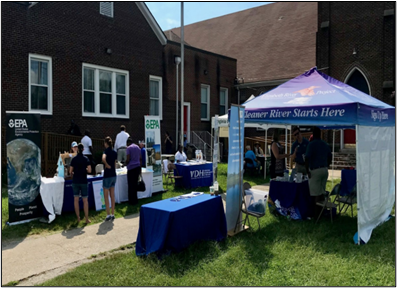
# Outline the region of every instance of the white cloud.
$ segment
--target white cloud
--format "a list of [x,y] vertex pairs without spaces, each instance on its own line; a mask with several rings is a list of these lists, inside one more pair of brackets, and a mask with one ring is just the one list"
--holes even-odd
[[181,26],[180,25],[180,22],[174,19],[168,18],[165,19],[165,20],[167,29],[171,29],[177,27]]
[[309,97],[298,97],[296,98],[295,98],[287,102],[284,102],[284,104],[291,104],[300,105],[305,104],[310,101],[311,98]]

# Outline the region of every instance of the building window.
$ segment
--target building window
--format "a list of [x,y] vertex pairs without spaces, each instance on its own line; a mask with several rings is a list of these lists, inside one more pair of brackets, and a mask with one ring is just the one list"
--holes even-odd
[[220,106],[219,115],[222,115],[226,114],[228,106],[227,99],[228,101],[228,89],[224,88],[220,88]]
[[105,15],[105,16],[113,18],[114,16],[113,6],[113,2],[100,2],[100,14]]
[[122,118],[129,118],[129,73],[127,71],[83,63],[83,116]]
[[201,87],[201,120],[208,121],[210,120],[209,114],[210,108],[210,86],[202,84]]
[[162,120],[162,78],[157,76],[152,76],[151,74],[149,81],[149,86],[150,104],[150,108],[149,115],[156,116],[160,116],[160,120]]
[[47,56],[37,55],[33,54],[29,54],[29,111],[40,112],[41,114],[52,115],[52,58]]

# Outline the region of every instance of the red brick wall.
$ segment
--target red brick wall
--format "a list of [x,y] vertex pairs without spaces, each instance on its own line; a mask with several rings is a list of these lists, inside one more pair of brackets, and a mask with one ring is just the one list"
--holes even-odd
[[[42,130],[65,134],[70,126],[70,122],[73,118],[83,134],[85,129],[90,129],[93,138],[101,138],[108,135],[114,138],[119,131],[120,124],[124,124],[134,140],[143,139],[144,133],[143,116],[149,113],[149,75],[163,76],[163,47],[158,39],[134,2],[114,2],[114,19],[99,14],[99,2],[40,2],[31,8],[12,2],[2,2],[2,112],[9,110],[20,111],[28,111],[28,60],[29,52],[52,57],[53,71],[53,116],[42,116]],[[130,93],[130,120],[82,117],[82,63],[94,64],[129,71]],[[105,54],[106,48],[112,48],[112,55]],[[4,112],[1,119],[5,120]]]
[[[344,83],[350,71],[355,67],[363,71],[369,82],[371,90],[371,95],[391,105],[395,105],[395,100],[390,97],[391,93],[395,88],[395,16],[384,16],[384,11],[390,9],[395,9],[395,2],[386,2],[376,1],[366,2],[361,1],[357,2],[319,2],[318,7],[317,61],[317,68],[328,68],[321,71]],[[383,88],[384,81],[393,81],[393,87],[389,88]],[[329,20],[329,28],[321,28],[321,23]],[[353,47],[357,50],[357,55],[353,55]]]

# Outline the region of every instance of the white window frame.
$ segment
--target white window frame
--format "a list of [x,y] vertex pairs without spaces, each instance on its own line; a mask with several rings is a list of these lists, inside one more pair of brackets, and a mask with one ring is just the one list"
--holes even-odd
[[[114,2],[101,2],[99,3],[100,5],[100,14],[105,16],[107,17],[114,18]],[[111,11],[111,16],[107,15],[108,14],[103,13],[101,7],[102,9],[102,3],[110,3],[111,7],[110,9]]]
[[[125,70],[96,65],[86,63],[83,63],[82,66],[82,116],[87,117],[115,118],[125,119],[129,119],[130,106],[129,103],[129,72]],[[100,102],[99,79],[99,70],[100,70],[112,73],[112,114],[104,113],[100,113]],[[94,69],[94,88],[95,86],[94,99],[95,102],[94,107],[94,113],[84,111],[84,68]],[[117,114],[117,104],[116,81],[116,74],[124,74],[126,79],[125,84],[126,86],[125,91],[126,103],[125,101],[126,114],[124,115]]]
[[[228,111],[228,89],[223,87],[220,87],[220,92],[225,91],[225,105],[224,103],[225,109],[225,115]],[[219,99],[219,107],[222,106],[220,102],[220,96]]]
[[[53,108],[52,89],[52,57],[36,54],[29,54],[28,65],[28,72],[29,98],[28,96],[29,101],[28,106],[29,104],[29,111],[34,112],[38,112],[42,114],[43,115],[52,115]],[[47,110],[35,109],[31,109],[31,84],[32,86],[31,79],[31,60],[45,61],[48,62],[48,74],[47,78],[48,84],[47,83],[48,88],[47,99],[48,103],[47,104],[48,109]]]
[[201,83],[200,90],[200,118],[201,116],[201,104],[204,104],[201,101],[201,89],[204,88],[207,90],[207,118],[201,118],[202,121],[210,121],[210,85],[202,84]]
[[[155,81],[159,82],[159,115],[150,115],[153,116],[159,116],[161,121],[162,119],[163,121],[163,108],[163,92],[162,77],[153,75],[149,75],[149,90],[150,88],[150,81]],[[150,113],[150,101],[149,102],[149,115]],[[150,98],[150,90],[149,92],[149,100],[152,100]]]

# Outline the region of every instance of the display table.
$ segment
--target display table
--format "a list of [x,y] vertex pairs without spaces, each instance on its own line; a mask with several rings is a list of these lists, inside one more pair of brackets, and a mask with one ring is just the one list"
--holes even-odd
[[[67,180],[64,184],[64,194],[63,201],[62,212],[73,212],[74,210],[74,199],[73,190],[72,186],[73,180]],[[103,179],[102,175],[97,177],[92,177],[87,179],[88,183],[88,197],[89,209],[95,209],[95,203],[93,191],[92,182],[95,181],[101,180]],[[83,208],[83,202],[81,197],[79,197],[79,202],[80,210],[84,209]]]
[[196,241],[201,240],[210,240],[221,241],[226,237],[227,233],[226,220],[221,196],[211,196],[207,194],[206,194],[187,199],[182,199],[178,202],[172,201],[168,199],[147,204],[141,206],[139,223],[139,230],[136,243],[136,256],[147,255],[154,252],[160,254],[180,251]]
[[63,177],[57,177],[51,178],[41,177],[40,193],[43,204],[48,213],[48,223],[50,223],[56,218],[55,214],[61,215],[63,203],[64,189],[64,183],[65,181]]
[[[127,170],[125,169],[126,170],[122,172],[118,172],[117,179],[115,187],[115,202],[118,203],[128,201],[128,187]],[[147,198],[151,197],[152,195],[153,170],[145,168],[142,168],[142,177],[146,187],[146,191],[142,192],[138,192],[138,199]]]
[[180,179],[175,179],[175,186],[182,186],[185,188],[208,187],[212,185],[213,181],[213,166],[212,162],[200,163],[193,161],[183,162],[175,164],[178,172],[178,174],[174,170],[174,175],[184,176]]
[[355,185],[356,185],[357,177],[356,170],[344,169],[342,169],[341,172],[341,178],[340,195],[343,196],[349,195],[352,191]]
[[271,180],[270,182],[269,195],[273,203],[274,202],[279,201],[281,207],[288,209],[291,207],[298,210],[302,220],[313,216],[313,200],[310,194],[308,180],[303,181],[300,183],[290,182],[286,182]]

